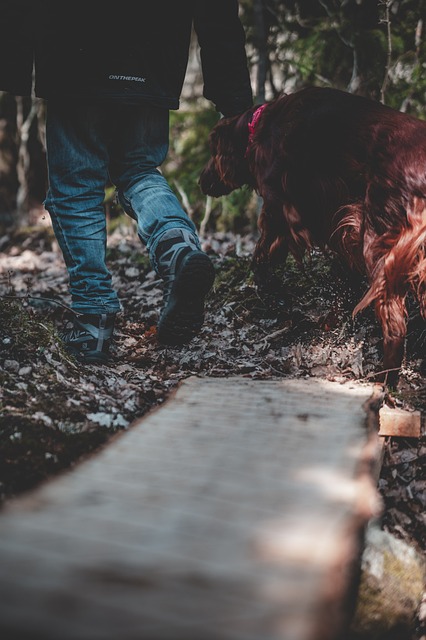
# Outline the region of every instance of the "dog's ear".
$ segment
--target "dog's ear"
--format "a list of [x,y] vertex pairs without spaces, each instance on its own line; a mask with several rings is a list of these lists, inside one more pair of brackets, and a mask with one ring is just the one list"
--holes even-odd
[[221,119],[215,126],[210,135],[209,139],[210,149],[212,156],[221,155],[225,155],[231,157],[244,157],[247,148],[248,140],[248,124],[252,116],[251,109],[238,116],[235,116]]
[[247,162],[245,158],[248,141],[248,123],[252,114],[252,108],[241,115],[221,119],[212,130],[209,137],[209,142],[211,157],[201,173],[199,182],[202,192],[207,195],[217,197],[228,194],[246,184],[250,185],[251,181]]
[[248,141],[248,123],[252,115],[252,109],[241,115],[223,119],[219,121],[211,133],[209,139],[211,155],[214,162],[217,173],[222,183],[227,186],[232,190],[250,182],[247,162],[245,158]]

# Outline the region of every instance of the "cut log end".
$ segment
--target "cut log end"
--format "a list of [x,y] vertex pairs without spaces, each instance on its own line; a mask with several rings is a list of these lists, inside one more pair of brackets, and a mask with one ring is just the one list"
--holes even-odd
[[421,433],[421,415],[420,411],[409,411],[390,407],[385,405],[379,409],[379,436],[386,436],[419,438]]

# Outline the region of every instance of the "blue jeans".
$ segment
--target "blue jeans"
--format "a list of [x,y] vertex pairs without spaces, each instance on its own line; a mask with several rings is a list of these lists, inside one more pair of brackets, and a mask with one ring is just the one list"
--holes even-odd
[[111,276],[105,262],[107,235],[104,201],[106,185],[110,182],[117,188],[119,200],[126,212],[137,221],[138,236],[147,247],[152,264],[156,268],[155,251],[162,234],[170,228],[189,228],[197,238],[196,228],[182,208],[179,201],[158,169],[166,157],[169,137],[169,110],[152,107],[102,103],[90,104],[50,100],[47,109],[46,132],[49,185],[45,206],[51,216],[54,232],[63,254],[69,275],[69,283],[73,309],[79,312],[95,314],[118,312],[121,307],[117,294],[112,287]]

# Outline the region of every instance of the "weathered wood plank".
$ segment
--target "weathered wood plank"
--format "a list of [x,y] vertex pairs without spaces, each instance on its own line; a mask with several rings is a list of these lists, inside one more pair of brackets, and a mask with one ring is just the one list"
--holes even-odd
[[391,407],[384,405],[380,408],[379,415],[379,435],[383,436],[404,437],[419,438],[421,434],[421,415],[420,411],[411,411],[405,410],[395,407]]
[[373,387],[359,384],[343,385],[314,379],[259,381],[242,378],[218,379],[190,379],[183,383],[174,397],[135,425],[91,459],[28,496],[13,502],[0,516],[0,636],[7,638],[61,640],[257,640],[330,640],[338,637],[344,627],[353,569],[358,565],[363,527],[378,507],[373,474],[377,434],[367,427],[367,406]]

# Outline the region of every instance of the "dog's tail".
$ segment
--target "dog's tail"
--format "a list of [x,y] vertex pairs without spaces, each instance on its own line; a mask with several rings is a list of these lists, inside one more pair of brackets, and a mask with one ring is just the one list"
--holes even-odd
[[407,223],[398,234],[392,229],[380,236],[375,233],[364,232],[364,248],[365,264],[370,267],[370,278],[371,286],[353,311],[354,316],[374,302],[376,312],[382,324],[385,342],[394,336],[404,335],[406,330],[405,323],[406,316],[405,299],[409,289],[413,292],[419,302],[421,314],[426,317],[426,202],[416,198],[411,208],[407,212]]

